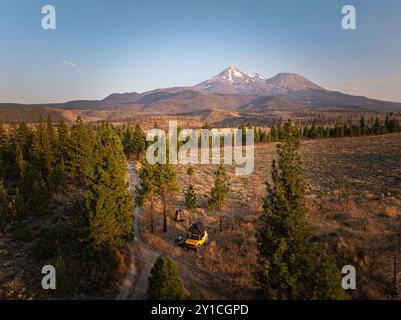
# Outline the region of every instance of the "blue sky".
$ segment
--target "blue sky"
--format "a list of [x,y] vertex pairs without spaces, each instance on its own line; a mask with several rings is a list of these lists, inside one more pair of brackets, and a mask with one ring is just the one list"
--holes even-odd
[[[279,72],[296,72],[327,88],[382,99],[401,101],[401,0],[304,0],[257,1],[253,0],[201,0],[166,0],[162,1],[48,0],[0,0],[0,101],[30,103],[57,102],[78,99],[100,99],[113,92],[140,92],[161,87],[192,85],[212,77],[231,64],[244,71],[270,77]],[[357,30],[344,31],[341,27],[341,7],[346,4],[355,5],[357,12]],[[41,27],[41,8],[47,4],[55,5],[57,15],[57,30],[44,31]]]

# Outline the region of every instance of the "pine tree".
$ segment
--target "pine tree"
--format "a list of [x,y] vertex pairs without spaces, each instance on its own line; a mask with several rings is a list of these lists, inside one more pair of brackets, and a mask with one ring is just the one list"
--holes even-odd
[[193,186],[191,184],[187,189],[185,193],[185,206],[187,210],[191,211],[197,208],[198,205],[197,204],[196,193]]
[[46,133],[51,145],[52,145],[53,149],[56,144],[57,139],[56,135],[56,131],[53,125],[52,119],[50,114],[48,114],[46,126]]
[[6,163],[8,159],[9,139],[9,137],[4,128],[2,124],[0,122],[0,163],[1,167],[0,170],[0,174],[2,174],[1,170],[2,171],[3,170]]
[[211,189],[211,193],[208,205],[209,210],[218,210],[219,214],[219,228],[222,232],[222,215],[223,207],[227,199],[228,194],[230,189],[226,172],[224,165],[219,165],[218,169],[215,172],[215,179],[213,188]]
[[9,202],[8,207],[9,213],[11,218],[18,218],[26,214],[26,204],[24,200],[24,198],[20,191],[18,187],[17,187],[14,193],[15,194],[10,197],[9,198]]
[[255,131],[254,142],[255,144],[259,144],[261,142],[260,129],[261,128],[256,128]]
[[127,170],[125,157],[120,138],[108,123],[102,123],[97,132],[92,153],[90,156],[94,159],[89,176],[89,189],[85,204],[87,220],[85,224],[87,228],[88,237],[95,251],[114,251],[124,245],[126,241],[132,237],[133,233],[132,229],[133,215],[133,198],[128,194],[125,176]]
[[27,162],[22,173],[21,178],[19,182],[19,189],[21,192],[21,196],[25,204],[25,209],[30,213],[36,214],[40,214],[47,204],[49,196],[49,191],[45,181],[40,170],[38,170],[35,166],[28,162]]
[[192,182],[192,178],[194,174],[194,169],[193,167],[189,167],[187,170],[187,174],[189,178],[189,183],[191,186]]
[[58,122],[57,129],[57,150],[56,152],[58,159],[62,159],[60,158],[66,159],[68,154],[67,151],[69,140],[69,129],[62,119]]
[[158,257],[153,265],[149,279],[148,292],[148,299],[153,300],[182,300],[186,298],[184,290],[183,285],[179,276],[177,268],[174,264],[169,257]]
[[311,232],[305,221],[307,210],[304,202],[305,184],[302,172],[302,162],[298,152],[300,140],[299,132],[289,121],[285,126],[285,132],[284,143],[278,146],[278,162],[274,161],[272,165],[272,182],[267,184],[267,195],[263,206],[264,212],[261,217],[261,226],[257,233],[257,244],[259,255],[260,270],[255,275],[260,287],[261,297],[268,299],[338,299],[344,297],[340,284],[340,277],[332,260],[322,252],[311,240]]
[[384,133],[388,133],[390,130],[390,120],[389,115],[386,115],[385,121],[384,124]]
[[9,199],[7,190],[2,179],[0,179],[0,225],[2,221],[4,221],[8,214],[8,207]]
[[309,129],[306,125],[303,129],[303,136],[304,138],[308,138],[310,137],[309,130]]
[[139,175],[140,185],[135,187],[136,190],[135,195],[135,202],[138,207],[143,207],[144,203],[146,200],[150,202],[150,212],[151,232],[154,233],[154,216],[153,218],[154,210],[154,206],[157,194],[157,184],[155,175],[156,169],[156,165],[150,165],[145,159],[142,163],[141,169]]
[[361,135],[366,135],[366,125],[365,120],[363,115],[360,120],[360,131]]
[[21,122],[18,126],[13,136],[13,140],[12,142],[13,146],[12,149],[14,150],[14,154],[13,159],[21,150],[23,153],[24,158],[28,159],[29,154],[33,136],[32,137],[32,132],[30,128],[23,122]]
[[274,142],[278,141],[278,133],[275,127],[273,125],[270,132],[272,141]]
[[373,126],[373,132],[375,135],[379,135],[381,132],[381,125],[379,120],[378,117],[376,117],[375,122]]
[[40,172],[42,177],[45,181],[49,191],[51,191],[55,188],[54,173],[55,157],[54,153],[53,144],[55,137],[54,132],[51,123],[49,119],[50,124],[46,125],[43,119],[44,118],[40,118],[39,123],[34,134],[32,143],[30,151],[30,163]]
[[139,159],[141,154],[146,150],[146,136],[144,132],[142,130],[139,124],[136,124],[133,134],[132,140],[130,148],[130,151],[135,154],[136,158]]
[[91,156],[93,152],[94,136],[92,129],[84,124],[83,123],[80,117],[78,117],[74,126],[72,127],[69,139],[68,138],[67,158],[63,160],[65,160],[66,169],[69,176],[70,177],[81,185],[83,185],[88,179],[91,170],[93,165]]
[[318,134],[317,129],[315,125],[316,124],[313,124],[309,132],[309,136],[311,139],[315,139],[318,138]]
[[170,197],[179,190],[179,186],[177,182],[177,173],[171,164],[157,164],[156,167],[155,175],[157,187],[157,194],[161,197],[163,205],[163,231],[167,233],[167,204],[169,197]]

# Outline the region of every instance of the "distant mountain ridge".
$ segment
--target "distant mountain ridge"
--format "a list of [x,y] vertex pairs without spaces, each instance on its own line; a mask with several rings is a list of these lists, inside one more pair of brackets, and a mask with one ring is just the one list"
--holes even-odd
[[215,109],[258,114],[265,114],[275,110],[279,111],[312,110],[358,111],[401,111],[401,103],[376,100],[361,96],[355,96],[339,92],[327,90],[304,77],[294,73],[280,73],[271,78],[266,79],[259,74],[252,74],[244,72],[234,66],[230,66],[212,78],[192,86],[157,89],[141,93],[134,92],[122,93],[113,93],[101,100],[78,100],[61,103],[28,105],[8,103],[0,103],[0,120],[17,121],[17,115],[21,117],[25,113],[34,115],[36,110],[61,110],[93,110],[87,113],[95,114],[97,118],[107,117],[108,112],[123,118],[125,113],[131,115],[136,113],[165,114],[188,114],[205,110]]

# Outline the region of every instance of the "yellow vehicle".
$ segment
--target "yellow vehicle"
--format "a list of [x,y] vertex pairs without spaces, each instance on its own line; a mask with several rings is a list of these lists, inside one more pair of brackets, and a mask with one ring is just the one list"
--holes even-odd
[[192,225],[188,230],[187,236],[187,240],[185,242],[185,247],[189,249],[194,249],[196,250],[205,243],[208,239],[208,235],[206,230],[202,222],[198,222],[193,224]]

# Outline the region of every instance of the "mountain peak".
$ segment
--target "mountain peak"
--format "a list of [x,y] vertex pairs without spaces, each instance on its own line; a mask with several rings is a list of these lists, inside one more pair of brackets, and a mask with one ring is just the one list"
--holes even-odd
[[323,88],[310,81],[304,77],[298,74],[294,73],[280,73],[275,76],[265,81],[268,84],[288,90],[293,90],[295,91],[307,89],[314,89],[323,90]]
[[231,65],[209,80],[204,81],[193,87],[196,90],[200,90],[208,93],[231,94],[246,94],[266,96],[282,94],[292,91],[311,90],[309,89],[321,90],[325,90],[302,76],[294,73],[280,73],[270,79],[266,79],[259,74],[250,74],[242,71],[235,66]]
[[236,80],[237,79],[243,79],[252,77],[248,74],[244,72],[243,72],[236,67],[234,66],[229,66],[229,67],[225,69],[219,74],[214,78],[222,78],[223,80],[232,81]]

